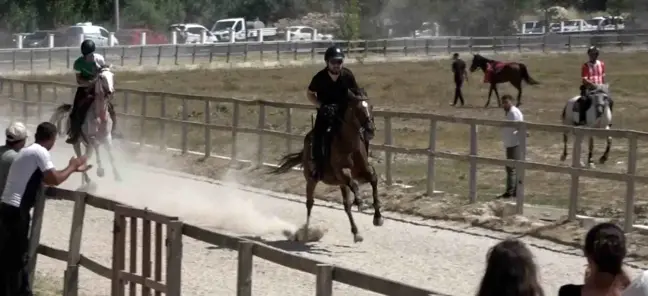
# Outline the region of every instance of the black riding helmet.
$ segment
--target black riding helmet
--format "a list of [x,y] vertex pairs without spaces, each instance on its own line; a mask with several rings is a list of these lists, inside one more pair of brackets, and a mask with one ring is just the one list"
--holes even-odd
[[597,56],[599,55],[599,49],[595,46],[590,46],[587,51],[587,53],[588,55],[593,54]]
[[324,55],[324,59],[326,63],[327,62],[332,59],[338,59],[343,60],[345,56],[342,50],[336,46],[330,46],[326,51]]
[[81,45],[81,51],[84,56],[94,52],[95,50],[95,43],[91,40],[87,39],[83,41]]

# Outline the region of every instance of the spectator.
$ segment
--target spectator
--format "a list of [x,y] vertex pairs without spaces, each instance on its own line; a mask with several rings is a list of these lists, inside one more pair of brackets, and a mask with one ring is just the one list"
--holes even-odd
[[466,65],[464,61],[459,58],[459,53],[454,53],[452,57],[453,60],[452,65],[452,70],[454,79],[455,87],[455,91],[454,100],[452,106],[456,105],[458,100],[460,100],[462,106],[465,104],[461,89],[464,81],[468,81],[468,75],[466,69]]
[[611,223],[602,223],[593,227],[586,235],[584,251],[588,264],[585,279],[585,283],[581,285],[570,284],[560,287],[558,294],[560,296],[600,295],[613,296],[620,296],[624,288],[628,286],[629,280],[622,268],[623,261],[626,255],[626,242],[625,235],[622,229],[616,225]]
[[[505,154],[507,159],[514,160],[519,159],[520,153],[518,131],[516,127],[502,127],[502,138],[505,149]],[[506,188],[504,193],[497,198],[506,198],[515,197],[517,188],[519,181],[516,175],[516,171],[514,166],[506,166]],[[512,103],[513,99],[511,95],[504,95],[502,98],[502,105],[505,112],[505,118],[510,121],[525,121],[522,112]]]
[[477,296],[544,296],[544,292],[539,283],[537,267],[534,261],[533,256],[529,249],[521,241],[514,239],[507,239],[500,242],[489,250],[487,257],[487,263],[486,270],[481,282]]
[[4,189],[8,173],[11,165],[15,159],[19,151],[24,147],[28,133],[24,124],[20,122],[12,122],[5,131],[5,145],[0,147],[0,191],[1,193]]
[[57,130],[53,124],[44,121],[36,128],[35,143],[19,152],[9,170],[5,187],[1,197],[0,208],[0,266],[0,295],[10,295],[14,296],[33,295],[29,288],[27,264],[28,260],[28,235],[30,219],[30,210],[33,206],[38,193],[42,188],[42,183],[49,185],[58,185],[65,181],[73,172],[85,172],[91,167],[86,164],[86,158],[71,158],[68,166],[63,170],[57,171],[50,157],[49,151],[55,143]]

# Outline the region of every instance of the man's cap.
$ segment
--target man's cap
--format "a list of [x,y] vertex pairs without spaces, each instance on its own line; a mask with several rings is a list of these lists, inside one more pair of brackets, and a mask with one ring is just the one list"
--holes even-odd
[[19,122],[12,122],[6,130],[5,129],[6,140],[13,142],[20,141],[26,139],[28,135],[28,132],[26,127],[23,123]]

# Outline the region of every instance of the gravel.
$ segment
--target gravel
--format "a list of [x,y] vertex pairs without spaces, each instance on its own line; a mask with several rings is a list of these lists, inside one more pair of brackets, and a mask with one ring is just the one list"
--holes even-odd
[[[100,180],[92,174],[98,185],[98,194],[135,206],[144,207],[182,217],[184,221],[239,234],[260,236],[265,240],[290,247],[293,253],[453,295],[469,295],[474,293],[483,272],[485,256],[489,248],[506,235],[454,223],[431,221],[389,213],[389,216],[404,220],[387,220],[382,228],[372,226],[370,215],[356,213],[355,217],[365,241],[358,244],[353,243],[347,219],[337,205],[317,201],[313,214],[314,223],[329,230],[321,241],[303,246],[281,243],[281,230],[296,229],[305,219],[305,207],[300,197],[258,192],[200,181],[198,177],[184,178],[184,174],[163,171],[158,169],[143,169],[135,165],[128,167],[120,163],[124,181],[119,184],[112,181],[110,174]],[[234,295],[236,280],[236,252],[185,238],[183,261],[183,295]],[[577,250],[543,241],[525,238],[532,248],[541,269],[542,283],[548,295],[555,295],[560,285],[582,281],[585,261]],[[314,295],[315,277],[255,258],[253,284],[255,295]],[[86,213],[82,250],[83,254],[110,267],[112,239],[112,213],[90,207]],[[46,207],[42,243],[57,248],[67,249],[72,209],[72,203],[64,201],[49,201]],[[80,281],[81,292],[96,295],[109,295],[109,281],[82,269]],[[65,264],[40,256],[37,267],[40,274],[62,277]],[[60,145],[51,151],[57,166],[64,166],[73,151]],[[368,292],[342,284],[335,284],[335,295],[373,295]],[[80,185],[80,175],[75,175],[61,187],[75,189]],[[633,275],[639,271],[630,269]]]

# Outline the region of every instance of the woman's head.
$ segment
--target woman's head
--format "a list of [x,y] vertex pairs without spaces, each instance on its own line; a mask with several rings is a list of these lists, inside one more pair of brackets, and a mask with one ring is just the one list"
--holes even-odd
[[521,241],[513,239],[506,239],[491,248],[487,256],[487,264],[485,273],[482,280],[478,296],[543,296],[544,294],[542,289],[538,282],[538,271],[531,252]]
[[625,235],[622,229],[613,223],[602,223],[593,227],[586,235],[585,242],[584,253],[595,272],[602,272],[616,275],[622,273],[622,264],[627,252]]

